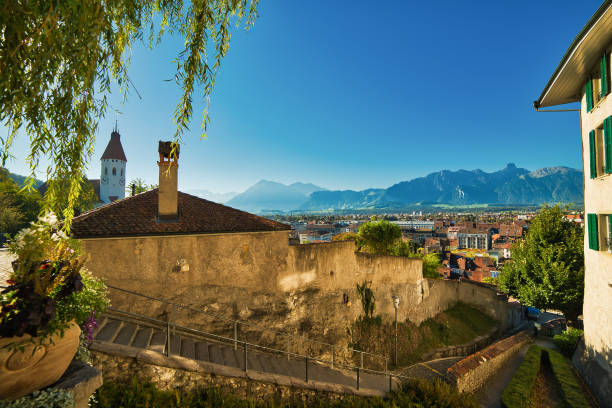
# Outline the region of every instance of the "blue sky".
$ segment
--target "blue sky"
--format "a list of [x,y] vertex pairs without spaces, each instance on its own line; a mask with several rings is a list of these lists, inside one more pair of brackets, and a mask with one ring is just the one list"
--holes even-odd
[[[180,152],[179,189],[206,189],[216,192],[241,191],[261,179],[290,183],[297,181],[310,182],[332,189],[360,189],[386,186],[443,169],[501,169],[508,161],[529,169],[559,165],[582,168],[578,113],[536,113],[532,106],[572,40],[602,1],[442,1],[432,2],[394,1],[305,1],[261,0],[259,10],[260,16],[251,32],[236,28],[211,101],[211,120],[207,140],[199,140],[201,116],[196,115]],[[174,82],[165,82],[174,72],[173,58],[181,48],[181,39],[169,39],[152,51],[141,45],[134,47],[130,75],[143,100],[132,91],[125,106],[116,92],[112,104],[121,114],[110,111],[102,122],[87,176],[99,179],[99,160],[117,118],[126,156],[128,180],[139,176],[150,183],[157,183],[157,140],[171,140],[174,129],[171,117],[180,93]],[[29,173],[24,158],[28,139],[22,136],[16,143],[9,169],[20,174]],[[201,96],[196,94],[194,112],[202,112]]]

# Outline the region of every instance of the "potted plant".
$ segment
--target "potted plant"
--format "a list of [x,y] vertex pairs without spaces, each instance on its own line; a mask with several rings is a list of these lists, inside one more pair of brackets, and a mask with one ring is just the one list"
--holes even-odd
[[45,387],[57,381],[71,362],[79,346],[88,336],[82,334],[80,324],[87,331],[91,331],[95,325],[93,321],[96,311],[101,312],[108,306],[107,290],[103,282],[93,276],[83,267],[85,259],[81,254],[79,242],[68,237],[60,228],[60,224],[53,213],[48,213],[12,238],[8,244],[9,252],[15,256],[12,273],[5,287],[0,292],[0,398],[13,399]]

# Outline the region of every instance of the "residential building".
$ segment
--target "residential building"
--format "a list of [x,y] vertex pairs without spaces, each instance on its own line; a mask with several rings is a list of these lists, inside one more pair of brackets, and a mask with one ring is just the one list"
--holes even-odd
[[390,221],[399,226],[403,230],[433,230],[435,227],[435,221],[431,220],[407,220],[403,221]]
[[486,233],[474,232],[472,233],[460,232],[457,233],[458,249],[463,249],[467,248],[476,249],[482,249],[486,250],[490,249],[491,243],[490,235]]
[[536,109],[576,102],[580,102],[580,122],[584,177],[584,207],[586,215],[586,224],[584,250],[585,260],[585,288],[583,309],[584,337],[574,356],[573,361],[602,406],[612,407],[612,253],[611,248],[612,212],[612,105],[610,67],[612,44],[612,0],[606,0],[575,38],[543,90],[538,100],[533,103]]

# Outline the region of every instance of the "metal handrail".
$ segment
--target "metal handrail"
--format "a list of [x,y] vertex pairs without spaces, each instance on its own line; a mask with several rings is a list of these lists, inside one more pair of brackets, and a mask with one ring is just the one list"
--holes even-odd
[[[244,365],[243,370],[248,372],[247,361],[247,351],[249,347],[272,354],[278,354],[285,355],[289,358],[304,359],[305,363],[305,381],[308,382],[308,362],[312,361],[320,363],[326,366],[330,365],[332,369],[339,368],[356,373],[356,389],[360,389],[360,373],[365,373],[383,376],[389,378],[389,391],[392,391],[392,378],[400,380],[405,380],[418,379],[415,377],[395,374],[386,370],[380,371],[342,363],[338,363],[334,364],[333,360],[326,360],[288,351],[260,345],[242,340],[238,340],[216,334],[210,333],[200,330],[174,324],[173,328],[197,333],[203,337],[211,337],[216,339],[223,343],[235,344],[239,343],[244,351]],[[147,320],[162,324],[167,324],[169,329],[169,322],[162,321],[151,317],[134,313],[118,310],[120,309],[108,309],[112,311]],[[171,355],[170,348],[170,343],[168,343],[167,352],[167,356]]]
[[[208,315],[220,320],[234,324],[238,324],[253,329],[264,331],[296,340],[302,342],[308,342],[329,347],[332,351],[332,363],[334,362],[333,357],[335,350],[344,350],[353,353],[359,353],[361,361],[361,368],[364,369],[363,356],[365,355],[382,360],[386,368],[388,365],[388,360],[386,356],[381,355],[347,347],[333,345],[333,344],[311,339],[304,336],[297,336],[284,332],[277,331],[269,328],[263,327],[237,320],[230,319],[217,315],[206,313]],[[130,290],[106,284],[106,286],[109,288],[155,301],[180,308],[190,310],[197,313],[204,314],[205,312],[187,305],[154,297]],[[233,341],[237,344],[236,332],[235,337]],[[233,329],[236,331],[236,325]]]

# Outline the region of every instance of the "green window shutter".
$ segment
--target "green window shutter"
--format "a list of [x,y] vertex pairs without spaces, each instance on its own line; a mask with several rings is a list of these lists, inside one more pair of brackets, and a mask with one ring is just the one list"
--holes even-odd
[[610,92],[610,85],[609,80],[610,82],[609,70],[608,57],[605,53],[602,57],[600,65],[601,88],[602,97],[606,95]]
[[590,163],[590,178],[593,179],[597,177],[597,172],[596,153],[595,136],[595,132],[593,129],[589,134],[589,141]]
[[588,230],[589,248],[593,250],[598,250],[599,248],[598,238],[597,219],[597,214],[588,214],[587,216],[588,226]]
[[605,170],[608,174],[612,173],[612,116],[604,119],[604,141],[605,163]]
[[593,107],[593,101],[592,82],[590,78],[586,83],[585,88],[586,99],[587,107],[587,112],[591,111]]

